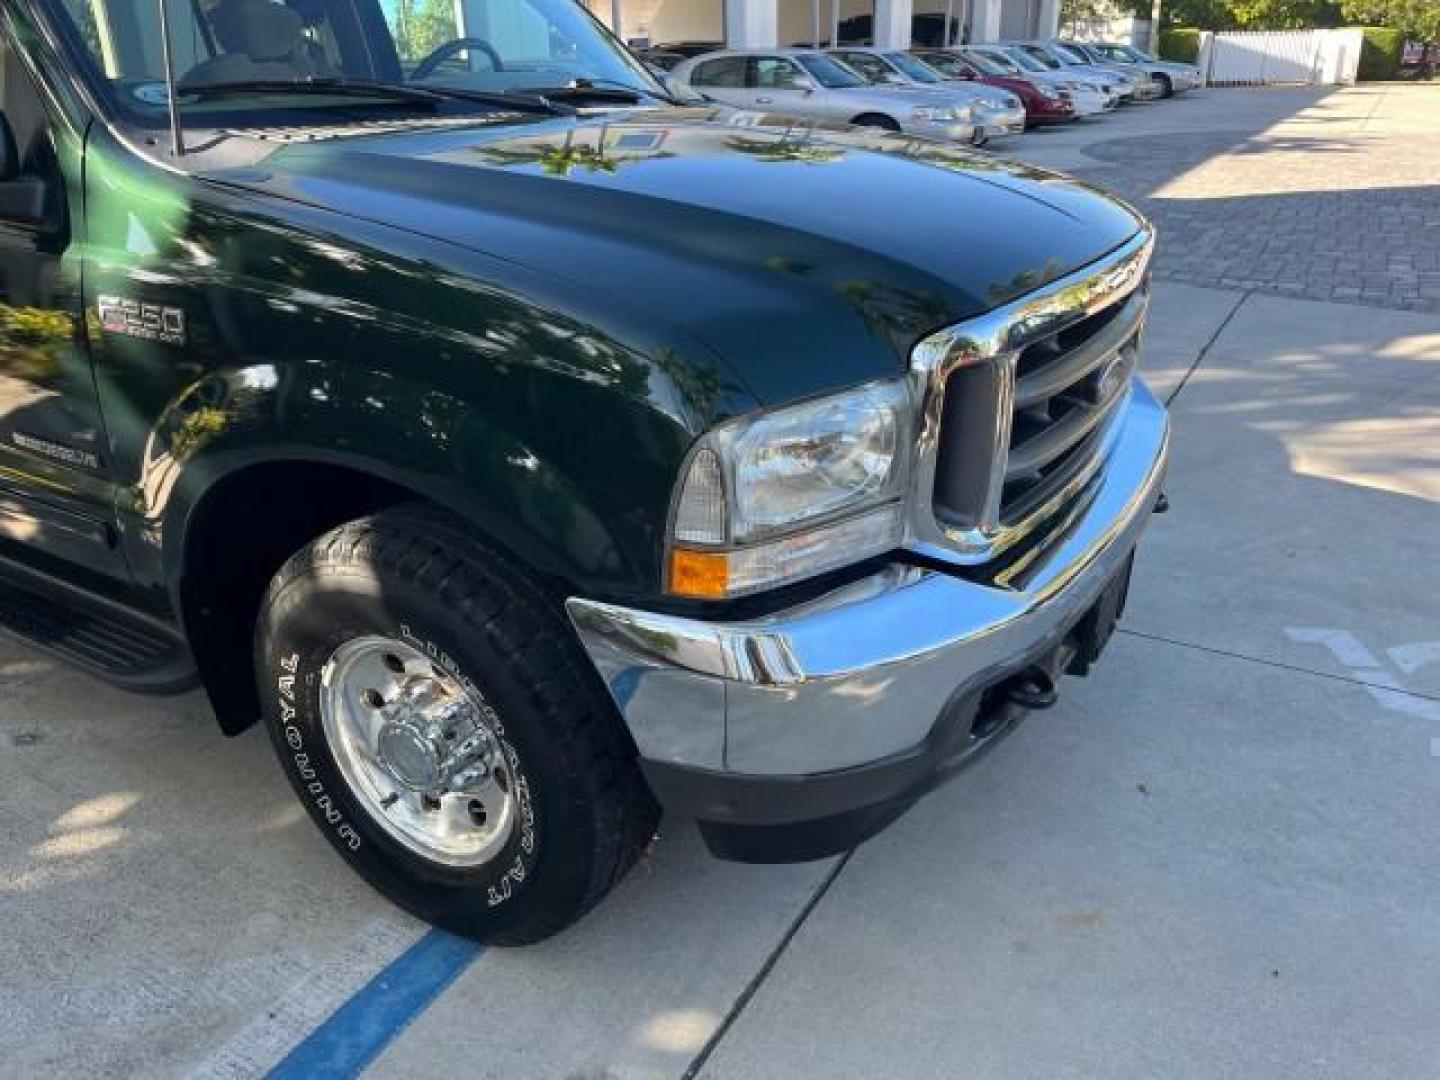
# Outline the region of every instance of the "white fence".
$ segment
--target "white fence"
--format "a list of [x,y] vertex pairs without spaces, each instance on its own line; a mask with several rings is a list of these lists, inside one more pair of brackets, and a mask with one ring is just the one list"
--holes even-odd
[[1261,85],[1284,84],[1335,85],[1355,83],[1362,43],[1362,33],[1357,29],[1202,33],[1199,64],[1211,85]]

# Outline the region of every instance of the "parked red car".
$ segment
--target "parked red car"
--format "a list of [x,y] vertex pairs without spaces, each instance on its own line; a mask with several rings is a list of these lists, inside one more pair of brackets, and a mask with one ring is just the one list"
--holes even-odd
[[1075,107],[1067,92],[1036,84],[1026,79],[1006,74],[998,68],[988,69],[981,58],[967,56],[953,50],[921,48],[912,52],[949,79],[974,81],[1005,88],[1020,97],[1026,109],[1026,127],[1069,122],[1077,118]]

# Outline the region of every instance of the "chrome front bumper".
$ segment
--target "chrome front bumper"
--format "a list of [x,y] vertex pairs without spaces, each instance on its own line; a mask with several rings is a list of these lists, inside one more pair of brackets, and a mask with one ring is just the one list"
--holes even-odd
[[713,623],[572,598],[567,607],[581,640],[624,717],[644,760],[725,774],[800,777],[852,769],[887,759],[920,746],[952,700],[988,687],[1063,638],[1090,609],[1130,556],[1158,497],[1168,456],[1169,421],[1163,405],[1135,378],[1112,453],[1095,482],[1081,513],[1007,584],[986,584],[940,571],[897,563],[819,599],[763,618]]
[[1117,97],[1096,91],[1082,91],[1071,95],[1078,116],[1091,116],[1113,111],[1117,108],[1119,101]]

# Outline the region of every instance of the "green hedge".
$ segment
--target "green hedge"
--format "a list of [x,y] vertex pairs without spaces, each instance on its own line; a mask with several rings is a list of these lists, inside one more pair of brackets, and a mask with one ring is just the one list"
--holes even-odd
[[1198,58],[1200,30],[1192,28],[1162,30],[1160,36],[1160,48],[1159,55],[1163,59],[1195,64]]
[[1388,80],[1398,78],[1401,65],[1405,36],[1401,30],[1378,27],[1360,27],[1363,37],[1362,49],[1358,70],[1358,79],[1362,81]]

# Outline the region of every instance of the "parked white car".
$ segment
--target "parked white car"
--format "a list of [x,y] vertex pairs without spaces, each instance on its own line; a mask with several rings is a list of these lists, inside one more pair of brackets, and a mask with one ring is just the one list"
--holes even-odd
[[743,109],[873,127],[949,141],[971,142],[975,135],[972,110],[958,98],[937,99],[935,92],[902,86],[877,87],[823,51],[799,48],[766,50],[728,50],[698,56],[675,66],[672,77],[713,101]]
[[908,52],[870,47],[840,47],[827,52],[876,86],[897,86],[934,92],[948,100],[959,100],[971,107],[975,129],[973,142],[979,146],[992,139],[1023,134],[1026,121],[1024,104],[1018,96],[1005,89],[978,84],[970,85],[951,80]]
[[1053,71],[1022,52],[1013,53],[997,44],[966,47],[961,54],[983,67],[987,63],[1007,74],[1026,78],[1038,85],[1049,85],[1070,95],[1077,114],[1082,117],[1111,112],[1118,106],[1119,98],[1113,92],[1103,89],[1097,80],[1083,79]]

